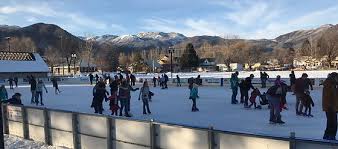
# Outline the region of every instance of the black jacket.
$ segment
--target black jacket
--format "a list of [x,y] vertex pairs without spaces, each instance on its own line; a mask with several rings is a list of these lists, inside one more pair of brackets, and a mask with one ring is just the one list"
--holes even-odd
[[3,101],[3,103],[6,103],[16,105],[23,105],[21,101],[22,100],[17,99],[13,97],[7,100]]

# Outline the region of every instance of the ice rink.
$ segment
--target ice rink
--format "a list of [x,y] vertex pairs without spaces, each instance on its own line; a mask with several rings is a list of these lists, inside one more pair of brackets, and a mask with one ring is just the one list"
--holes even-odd
[[[200,98],[196,101],[200,112],[191,112],[191,106],[192,102],[188,99],[189,95],[189,89],[185,86],[179,87],[169,86],[169,89],[163,90],[159,88],[151,88],[155,95],[150,103],[152,115],[142,115],[142,102],[137,100],[139,92],[132,92],[131,111],[133,115],[132,119],[137,119],[148,120],[153,119],[157,121],[196,126],[207,127],[212,126],[216,129],[238,132],[288,137],[291,132],[295,132],[297,137],[313,139],[321,139],[325,128],[326,122],[325,114],[321,108],[321,100],[322,88],[317,87],[311,93],[315,103],[315,106],[312,111],[314,118],[300,116],[296,116],[295,111],[295,97],[288,92],[287,99],[289,110],[282,111],[282,119],[287,123],[283,125],[275,125],[269,124],[269,111],[265,105],[262,110],[244,109],[242,104],[234,105],[230,104],[231,92],[230,87],[202,86],[198,89]],[[71,111],[75,111],[87,113],[94,113],[94,111],[90,106],[92,99],[92,90],[93,86],[87,85],[60,85],[61,94],[55,96],[54,89],[48,84],[48,94],[44,94],[44,103],[46,108],[61,109]],[[10,96],[16,92],[19,92],[23,94],[22,100],[25,105],[34,106],[30,104],[31,95],[29,86],[22,86],[13,90],[8,90]],[[104,102],[104,114],[109,115],[108,106],[108,102]]]

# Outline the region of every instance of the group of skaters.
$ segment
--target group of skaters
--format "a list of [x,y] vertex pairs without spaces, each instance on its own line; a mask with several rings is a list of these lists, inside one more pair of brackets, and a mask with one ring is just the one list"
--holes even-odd
[[167,74],[162,74],[161,76],[159,75],[156,79],[155,75],[152,80],[153,82],[153,87],[156,87],[157,85],[161,87],[161,89],[168,89],[168,84],[169,78]]
[[[113,81],[113,78],[109,75],[111,74],[105,74],[101,77],[97,74],[95,74],[95,76],[91,73],[87,76],[89,76],[90,84],[93,85],[94,81],[95,81],[95,85],[96,84],[101,81],[109,83]],[[131,86],[135,86],[136,84],[136,76],[130,73],[130,75],[127,71],[127,73],[125,73],[127,82],[130,83]],[[123,78],[123,76],[120,72],[118,75],[119,78]],[[93,79],[95,78],[95,80]]]
[[18,87],[18,78],[16,77],[12,78],[12,77],[8,79],[10,89],[14,89],[14,83],[16,88]]
[[103,110],[103,101],[109,102],[110,109],[112,113],[110,115],[132,117],[130,110],[131,91],[135,91],[140,90],[138,100],[142,100],[143,104],[143,114],[151,114],[149,103],[154,93],[150,91],[150,89],[147,81],[145,80],[142,85],[141,89],[132,87],[135,86],[135,82],[130,83],[132,77],[126,73],[126,78],[121,74],[113,76],[114,78],[109,79],[109,83],[110,93],[106,90],[106,81],[102,78],[98,81],[93,89],[93,99],[91,107],[94,108],[96,114],[97,113],[102,114]]
[[[240,80],[238,77],[239,73],[237,72],[233,73],[230,80],[231,86],[232,91],[231,104],[237,104],[239,103],[244,104],[244,108],[251,108],[253,105],[255,109],[261,109],[263,105],[267,105],[270,110],[270,115],[269,122],[273,124],[277,123],[282,124],[286,123],[281,119],[281,114],[280,114],[283,109],[288,110],[286,96],[288,92],[292,92],[296,97],[296,115],[301,116],[305,116],[314,117],[311,113],[311,108],[315,105],[310,95],[310,89],[313,90],[313,87],[311,81],[306,73],[302,74],[301,78],[296,79],[294,72],[293,70],[290,75],[290,83],[289,85],[284,82],[279,75],[277,77],[274,81],[272,86],[265,92],[261,93],[258,88],[254,87],[252,81],[255,75],[251,74],[249,77]],[[270,76],[265,72],[260,72],[261,76],[260,76],[262,88],[266,88],[266,84]],[[240,91],[240,101],[237,100],[238,88]],[[260,105],[257,105],[256,100],[258,97]],[[252,91],[249,98],[250,89]]]

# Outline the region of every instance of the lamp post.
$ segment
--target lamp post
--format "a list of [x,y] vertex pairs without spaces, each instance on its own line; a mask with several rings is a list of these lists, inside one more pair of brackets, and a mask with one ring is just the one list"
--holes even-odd
[[173,56],[172,56],[174,52],[175,54],[175,50],[174,47],[169,47],[168,53],[169,51],[171,58],[170,64],[171,78],[173,78]]
[[6,37],[5,39],[7,40],[8,46],[8,52],[10,52],[10,41],[11,37]]
[[75,72],[76,70],[75,66],[76,60],[77,55],[74,53],[72,55],[71,53],[71,58],[72,58],[74,63],[73,72],[73,76],[75,76]]

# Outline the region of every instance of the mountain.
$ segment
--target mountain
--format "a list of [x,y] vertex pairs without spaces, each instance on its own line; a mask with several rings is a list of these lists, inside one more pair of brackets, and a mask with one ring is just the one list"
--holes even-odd
[[274,39],[278,42],[278,45],[279,47],[290,48],[290,47],[297,48],[301,47],[302,43],[307,39],[314,40],[318,40],[325,32],[335,26],[334,25],[328,24],[327,24],[314,29],[304,30],[299,30],[295,31],[282,35],[281,35]]

